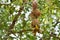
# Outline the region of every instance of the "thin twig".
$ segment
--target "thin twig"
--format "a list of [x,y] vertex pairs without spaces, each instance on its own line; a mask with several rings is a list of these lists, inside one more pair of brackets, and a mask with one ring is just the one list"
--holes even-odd
[[9,27],[10,30],[14,28],[15,23],[20,15],[23,9],[23,6],[22,6],[19,11],[17,15],[15,17],[12,23]]

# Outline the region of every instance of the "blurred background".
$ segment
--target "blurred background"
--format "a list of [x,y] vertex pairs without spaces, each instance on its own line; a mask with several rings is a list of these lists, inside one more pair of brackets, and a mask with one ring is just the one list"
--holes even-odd
[[[37,19],[40,21],[40,29],[44,32],[40,33],[36,33],[36,36],[34,36],[31,29],[33,29],[29,26],[31,26],[31,20],[29,14],[31,13],[32,9],[32,0],[26,0],[28,1],[25,0],[25,2],[26,2],[28,3],[24,3],[23,0],[0,0],[0,40],[60,40],[60,0],[37,0],[38,4],[38,8],[41,12],[41,16]],[[21,8],[23,6],[22,10]],[[13,29],[12,30],[12,31],[9,30]],[[20,11],[21,9],[22,11]],[[14,26],[11,26],[12,25]]]

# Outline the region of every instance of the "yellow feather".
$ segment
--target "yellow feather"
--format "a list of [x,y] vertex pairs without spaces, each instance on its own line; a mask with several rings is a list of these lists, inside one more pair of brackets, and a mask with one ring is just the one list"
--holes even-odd
[[38,28],[37,24],[35,28],[38,29]]

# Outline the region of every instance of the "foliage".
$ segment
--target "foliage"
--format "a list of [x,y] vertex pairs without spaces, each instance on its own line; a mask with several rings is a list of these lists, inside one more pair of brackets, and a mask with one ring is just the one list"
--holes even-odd
[[[20,39],[20,40],[36,40],[37,39],[37,36],[33,36],[33,34],[31,29],[32,29],[30,26],[31,25],[31,20],[29,15],[31,13],[32,10],[32,0],[28,0],[26,4],[23,3],[23,0],[14,0],[15,1],[11,0],[11,3],[10,4],[2,4],[0,3],[0,40],[5,40],[8,39],[8,40],[13,40],[13,39],[16,39],[16,40]],[[40,22],[40,28],[43,32],[41,33],[43,35],[43,37],[40,37],[40,39],[43,39],[43,40],[50,40],[51,39],[51,40],[60,40],[60,0],[50,0],[48,1],[48,0],[37,0],[38,1],[38,9],[40,9],[41,12],[41,16],[38,18]],[[17,21],[15,22],[14,28],[12,29],[12,31],[8,31],[8,30],[11,30],[9,28],[13,21],[15,17],[18,14],[19,11],[19,7],[21,7],[24,6],[24,10],[22,10],[21,14],[19,15],[19,17],[17,18]],[[18,9],[17,9],[18,6]],[[10,35],[13,35],[13,36]],[[1,1],[0,1],[1,2]],[[23,4],[24,4],[24,5]],[[14,37],[13,37],[14,36]]]

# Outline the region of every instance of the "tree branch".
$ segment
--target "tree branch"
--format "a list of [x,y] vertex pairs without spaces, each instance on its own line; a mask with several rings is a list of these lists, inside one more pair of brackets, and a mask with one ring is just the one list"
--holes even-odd
[[14,28],[15,23],[20,15],[24,7],[22,6],[19,11],[18,13],[13,20],[12,24],[9,26],[9,28],[10,30]]

